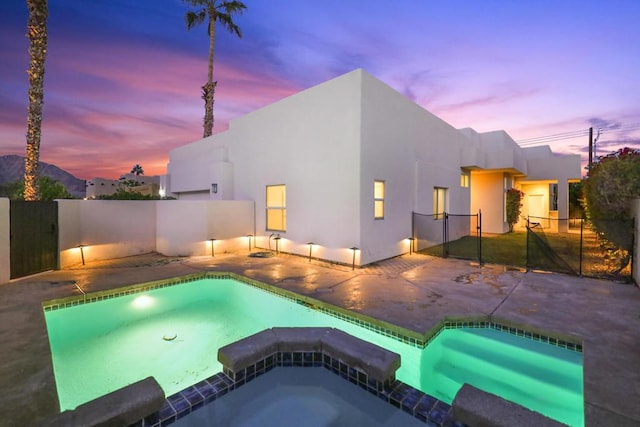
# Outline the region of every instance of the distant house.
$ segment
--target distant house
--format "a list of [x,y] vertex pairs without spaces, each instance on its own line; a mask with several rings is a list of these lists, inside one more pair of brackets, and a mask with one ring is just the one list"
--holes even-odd
[[255,202],[256,245],[271,248],[277,235],[280,250],[301,254],[309,254],[309,243],[313,242],[313,255],[323,259],[350,263],[354,248],[358,248],[356,263],[362,265],[408,252],[407,238],[412,234],[412,212],[435,214],[445,212],[467,214],[483,210],[483,232],[503,233],[508,230],[505,215],[505,189],[519,186],[526,194],[523,215],[568,217],[568,182],[580,179],[580,158],[576,155],[554,155],[548,147],[521,148],[503,131],[478,133],[471,129],[456,129],[362,70],[355,70],[231,121],[228,130],[172,150],[167,174],[161,182],[161,193],[183,199],[250,200]]
[[[86,199],[95,199],[101,196],[114,194],[120,188],[124,188],[130,191],[135,191],[145,195],[150,195],[155,196],[159,195],[161,176],[153,176],[137,175],[129,173],[124,175],[118,180],[99,178],[97,177],[86,181]],[[140,185],[130,186],[124,186],[123,181],[136,182]]]

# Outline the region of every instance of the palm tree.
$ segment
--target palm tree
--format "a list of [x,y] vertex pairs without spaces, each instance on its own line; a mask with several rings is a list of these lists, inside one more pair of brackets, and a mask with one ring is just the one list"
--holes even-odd
[[215,37],[216,23],[219,22],[225,28],[239,37],[242,37],[241,29],[233,22],[232,14],[240,14],[247,8],[243,2],[235,0],[231,1],[217,0],[183,0],[183,2],[195,9],[187,12],[185,18],[188,31],[195,26],[207,21],[209,40],[208,75],[207,82],[202,88],[202,98],[205,102],[204,130],[203,137],[211,136],[214,122],[213,108],[215,87],[218,83],[213,81],[213,65],[215,45]]
[[26,142],[27,142],[25,161],[25,179],[24,200],[31,201],[40,199],[38,180],[39,158],[44,90],[44,83],[45,61],[47,49],[47,27],[48,7],[47,0],[26,0],[29,15],[28,20],[27,38],[29,39],[29,51],[30,61],[28,73],[29,83],[28,95],[29,99],[28,109]]
[[135,174],[136,176],[143,175],[144,175],[144,172],[142,166],[138,164],[135,164],[131,171],[131,174]]

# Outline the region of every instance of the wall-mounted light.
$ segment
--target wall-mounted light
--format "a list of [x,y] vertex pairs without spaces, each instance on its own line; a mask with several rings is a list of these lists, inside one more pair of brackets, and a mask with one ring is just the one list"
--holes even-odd
[[413,249],[415,238],[413,237],[408,237],[407,240],[409,241],[409,245],[410,251],[409,250],[410,256],[413,252]]
[[312,242],[308,242],[307,245],[309,245],[309,262],[311,261],[312,255],[312,250],[314,243]]
[[249,248],[249,252],[251,252],[252,248],[252,244],[251,240],[253,236],[252,234],[248,234],[246,237],[248,238]]
[[212,188],[211,186],[212,192],[212,193],[217,194],[218,192],[218,184],[216,183],[212,183]]
[[85,265],[85,261],[84,257],[83,248],[87,245],[81,244],[80,243],[77,247],[80,249],[82,265]]
[[209,239],[211,243],[211,256],[214,257],[215,255],[214,246],[214,242],[218,239],[212,238],[210,239]]
[[355,247],[348,248],[353,251],[352,266],[352,270],[355,270],[355,263],[356,253],[359,249],[360,248],[353,246]]

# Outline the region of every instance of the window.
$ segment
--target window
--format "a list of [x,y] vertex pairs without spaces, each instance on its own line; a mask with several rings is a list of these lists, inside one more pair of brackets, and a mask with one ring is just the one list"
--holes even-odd
[[266,187],[266,215],[267,219],[266,224],[266,229],[270,231],[286,231],[286,185],[271,185]]
[[462,172],[460,176],[460,186],[464,188],[468,188],[470,184],[470,175],[466,172]]
[[549,210],[552,211],[557,211],[558,209],[558,184],[552,184],[549,184]]
[[374,183],[374,219],[384,219],[384,209],[385,187],[385,182],[377,180]]
[[433,198],[433,207],[434,219],[443,219],[446,211],[447,201],[447,188],[434,187]]

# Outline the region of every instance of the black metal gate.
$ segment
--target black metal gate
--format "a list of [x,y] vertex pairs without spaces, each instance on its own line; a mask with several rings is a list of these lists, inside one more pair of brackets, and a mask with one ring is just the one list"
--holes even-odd
[[477,214],[455,214],[443,213],[431,215],[412,212],[412,239],[417,242],[417,251],[426,251],[431,254],[446,257],[450,257],[476,260],[482,265],[482,218],[480,210]]
[[10,205],[10,258],[11,270],[10,275],[11,279],[57,268],[58,264],[58,216],[57,201],[17,201],[11,200]]

